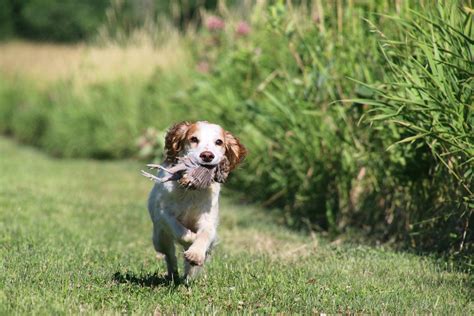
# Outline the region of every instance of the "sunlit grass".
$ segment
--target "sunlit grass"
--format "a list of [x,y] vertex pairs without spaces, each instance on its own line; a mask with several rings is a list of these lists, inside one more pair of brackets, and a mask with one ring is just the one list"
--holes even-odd
[[146,196],[151,183],[139,175],[140,164],[132,161],[105,162],[82,160],[57,160],[0,138],[0,168],[2,172],[0,179],[0,314],[127,313],[167,313],[188,314],[241,312],[270,313],[370,313],[423,314],[427,313],[468,315],[474,312],[469,275],[458,272],[442,262],[437,263],[429,258],[394,252],[388,249],[346,244],[332,245],[319,236],[306,236],[277,225],[273,216],[257,207],[238,205],[226,199],[222,203],[221,224],[219,230],[221,239],[202,277],[189,287],[182,285],[172,286],[163,282],[164,264],[156,260],[150,239],[151,223],[145,207]]
[[13,41],[0,44],[0,71],[3,77],[19,77],[36,81],[40,86],[60,80],[71,80],[80,85],[120,79],[134,78],[138,77],[144,79],[152,75],[157,68],[178,73],[191,66],[191,57],[184,47],[184,40],[177,35],[171,33],[169,37],[158,46],[149,38],[145,35],[137,36],[136,40],[127,45],[122,46],[110,41],[95,45],[82,43],[65,45],[61,44],[39,43],[20,41]]

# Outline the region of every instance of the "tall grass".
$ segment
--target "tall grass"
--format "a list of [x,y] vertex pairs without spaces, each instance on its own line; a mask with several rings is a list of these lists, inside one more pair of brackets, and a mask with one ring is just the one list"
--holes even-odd
[[[332,5],[316,2],[312,10],[312,20],[305,8],[278,4],[269,7],[267,11],[257,11],[252,21],[256,31],[245,40],[231,32],[220,33],[212,31],[207,34],[208,39],[198,53],[199,58],[208,62],[212,70],[198,80],[187,101],[201,104],[204,117],[217,121],[241,135],[251,154],[242,171],[236,174],[233,184],[253,200],[259,200],[265,205],[281,207],[288,223],[337,232],[356,226],[364,228],[369,234],[383,237],[387,240],[402,240],[419,249],[450,250],[455,253],[472,251],[472,234],[468,223],[472,215],[472,40],[471,15],[450,4],[440,4],[435,8],[407,2],[401,4],[372,3],[369,11],[365,4]],[[353,99],[352,103],[337,103],[342,99]],[[372,87],[381,85],[382,89],[375,91]],[[224,15],[226,21],[233,21]]]
[[[265,204],[284,208],[287,221],[298,226],[305,222],[313,229],[342,231],[353,216],[357,201],[351,198],[359,174],[365,170],[368,163],[371,130],[357,131],[357,123],[363,111],[358,105],[347,106],[334,101],[356,95],[363,86],[355,84],[348,76],[371,82],[383,76],[383,56],[379,53],[377,39],[370,34],[370,25],[361,18],[369,18],[368,8],[364,5],[352,5],[342,8],[334,5],[318,3],[311,11],[303,7],[288,7],[279,3],[263,11],[257,11],[252,20],[255,31],[246,38],[236,37],[234,33],[217,34],[211,31],[208,35],[209,39],[201,50],[199,57],[211,64],[211,73],[200,78],[191,94],[191,102],[198,102],[205,110],[206,115],[241,135],[251,154],[243,170],[236,174],[235,184],[253,198]],[[391,12],[400,8],[372,3],[371,11]],[[383,25],[385,18],[371,15],[378,25]]]
[[[394,191],[387,196],[394,196],[398,192],[408,195],[400,199],[403,203],[397,208],[403,208],[404,216],[398,217],[411,234],[412,242],[440,248],[450,248],[462,251],[467,241],[472,240],[472,229],[469,228],[474,208],[473,177],[474,163],[473,64],[473,34],[472,9],[454,4],[439,4],[423,13],[415,12],[410,20],[392,16],[394,23],[402,27],[404,38],[394,39],[383,36],[381,40],[384,55],[389,66],[387,78],[384,85],[375,89],[377,99],[369,116],[373,123],[380,126],[392,126],[397,132],[397,140],[388,149],[393,157],[399,155],[405,162],[405,180],[401,177],[395,177],[390,185]],[[413,172],[406,168],[409,165],[417,171]],[[409,156],[399,154],[408,151]]]

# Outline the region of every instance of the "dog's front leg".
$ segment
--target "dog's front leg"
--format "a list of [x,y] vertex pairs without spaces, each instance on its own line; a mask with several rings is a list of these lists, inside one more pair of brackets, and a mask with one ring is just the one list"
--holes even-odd
[[217,216],[217,209],[208,213],[203,214],[198,222],[198,229],[196,235],[195,241],[193,243],[184,253],[185,258],[190,264],[195,265],[202,266],[206,258],[206,254],[211,244],[216,238]]
[[165,212],[162,212],[162,216],[167,223],[166,228],[168,231],[174,238],[177,241],[183,246],[187,247],[195,241],[197,234],[193,232],[185,227],[173,216]]

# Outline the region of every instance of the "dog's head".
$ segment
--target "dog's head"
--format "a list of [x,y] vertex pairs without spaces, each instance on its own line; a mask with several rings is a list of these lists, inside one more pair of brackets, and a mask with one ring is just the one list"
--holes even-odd
[[166,160],[173,163],[176,162],[177,157],[189,156],[202,165],[207,167],[218,166],[225,166],[225,172],[229,172],[236,168],[239,163],[243,160],[247,153],[246,149],[240,142],[238,138],[234,136],[229,132],[224,130],[221,126],[204,121],[192,122],[181,122],[176,124],[169,129],[165,138],[165,146]]

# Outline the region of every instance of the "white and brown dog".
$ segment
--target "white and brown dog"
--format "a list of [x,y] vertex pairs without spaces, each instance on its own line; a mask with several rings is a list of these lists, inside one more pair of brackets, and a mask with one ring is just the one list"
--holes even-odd
[[[209,252],[216,238],[216,231],[218,222],[220,182],[213,182],[207,189],[195,190],[189,190],[172,181],[163,183],[157,182],[150,193],[148,201],[148,208],[153,224],[153,242],[155,250],[160,253],[164,254],[169,278],[178,280],[178,267],[175,249],[175,241],[184,247],[185,269],[185,280],[194,277],[204,263]],[[190,156],[200,164],[209,168],[217,167],[225,161],[227,172],[232,171],[242,161],[246,154],[245,148],[238,139],[218,125],[202,121],[193,123],[183,122],[176,124],[170,128],[165,138],[165,149],[166,159],[162,166],[166,167],[176,164],[178,157]],[[160,171],[159,176],[163,176],[164,171]]]

